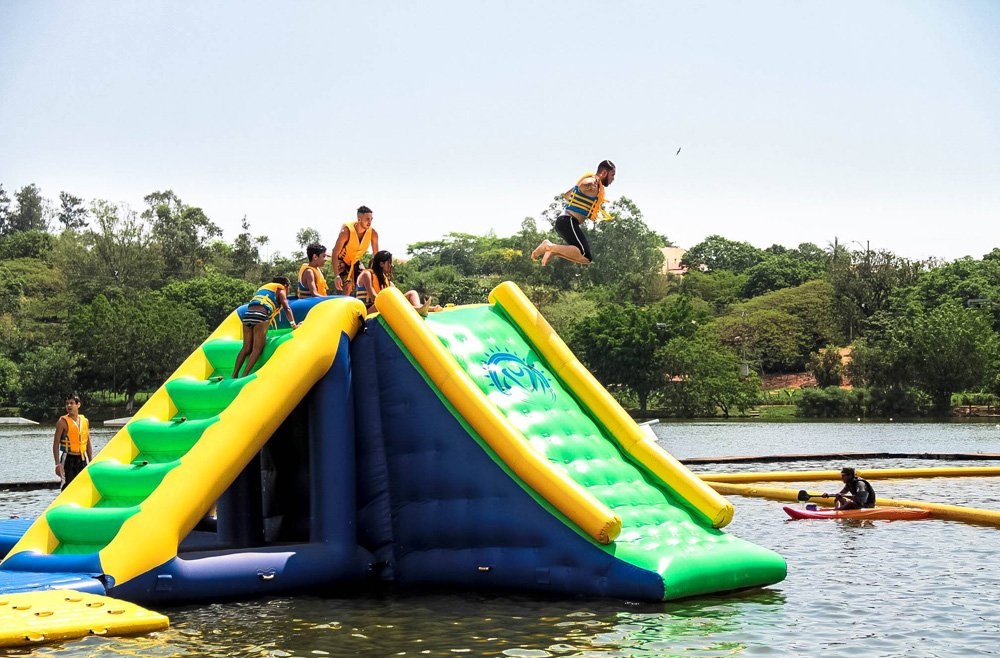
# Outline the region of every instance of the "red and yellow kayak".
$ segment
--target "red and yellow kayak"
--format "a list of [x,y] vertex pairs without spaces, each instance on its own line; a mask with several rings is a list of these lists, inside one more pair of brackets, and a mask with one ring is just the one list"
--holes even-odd
[[793,519],[864,519],[887,520],[912,520],[928,518],[931,514],[929,510],[913,508],[878,507],[863,509],[841,510],[828,509],[816,510],[787,506],[783,506],[784,511]]

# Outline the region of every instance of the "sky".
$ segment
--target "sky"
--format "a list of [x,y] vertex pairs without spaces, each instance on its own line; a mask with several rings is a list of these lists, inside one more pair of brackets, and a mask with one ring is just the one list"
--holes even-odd
[[457,232],[511,234],[606,157],[618,165],[608,198],[631,197],[652,229],[685,248],[715,233],[761,247],[808,242],[888,249],[908,258],[979,256],[1000,245],[1000,1],[966,1],[590,2],[435,1],[407,2],[125,2],[0,0],[0,182],[9,194],[31,182],[56,203],[60,192],[142,208],[145,194],[170,188],[187,204],[201,207],[232,241],[245,215],[253,233],[270,236],[265,253],[292,253],[299,228],[314,227],[331,248],[341,225],[363,204],[372,207],[382,247],[403,257],[407,245]]

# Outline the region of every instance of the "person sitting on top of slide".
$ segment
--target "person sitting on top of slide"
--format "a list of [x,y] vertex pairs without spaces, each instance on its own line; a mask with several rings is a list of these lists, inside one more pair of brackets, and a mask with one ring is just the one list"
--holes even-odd
[[[376,253],[371,262],[369,268],[362,271],[358,278],[357,285],[357,298],[366,305],[368,314],[375,312],[375,298],[380,291],[389,287],[395,287],[392,281],[392,254],[384,250]],[[428,312],[440,311],[441,307],[436,305],[432,306],[432,298],[428,297],[425,301],[421,302],[419,294],[414,290],[409,290],[404,295],[421,316],[426,316]]]
[[596,174],[586,174],[575,185],[563,195],[567,202],[564,212],[555,220],[554,228],[565,241],[566,245],[557,245],[546,239],[532,251],[531,259],[535,260],[541,255],[541,265],[546,265],[552,255],[580,264],[590,264],[594,259],[582,225],[585,220],[591,219],[596,221],[601,213],[605,195],[605,188],[614,182],[617,167],[609,160],[604,160],[598,166]]
[[857,476],[854,467],[843,467],[841,471],[841,479],[846,484],[840,492],[831,494],[827,493],[822,494],[823,498],[836,497],[835,509],[847,510],[851,509],[874,508],[876,497],[873,489],[869,482]]
[[328,257],[327,249],[324,245],[316,244],[311,244],[306,247],[307,262],[301,265],[298,273],[297,298],[309,298],[327,295],[328,286],[321,269],[326,262]]
[[365,205],[358,208],[356,221],[345,223],[341,229],[333,249],[333,254],[336,259],[334,266],[337,277],[334,282],[336,289],[346,295],[351,295],[359,272],[363,267],[361,260],[371,246],[372,253],[378,253],[378,233],[372,228],[373,214],[372,210]]

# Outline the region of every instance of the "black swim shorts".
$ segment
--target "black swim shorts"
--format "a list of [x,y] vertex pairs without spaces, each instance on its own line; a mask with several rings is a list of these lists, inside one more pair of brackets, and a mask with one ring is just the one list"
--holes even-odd
[[588,240],[581,223],[578,223],[577,219],[567,214],[559,216],[555,221],[554,226],[555,231],[562,237],[566,244],[577,247],[585,258],[590,261],[594,261],[590,248]]

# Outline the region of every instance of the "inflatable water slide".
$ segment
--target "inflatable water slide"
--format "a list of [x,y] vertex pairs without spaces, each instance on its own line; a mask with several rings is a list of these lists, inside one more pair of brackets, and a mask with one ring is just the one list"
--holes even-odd
[[[784,579],[787,565],[778,554],[721,532],[733,515],[732,505],[702,483],[646,435],[579,362],[515,285],[507,282],[493,291],[488,304],[450,308],[422,319],[396,289],[384,290],[376,300],[379,313],[366,319],[360,301],[341,297],[291,301],[301,326],[293,332],[282,318],[253,374],[235,381],[229,377],[240,345],[242,308],[232,314],[179,368],[46,511],[10,546],[0,533],[0,598],[61,589],[149,604],[243,597],[309,589],[323,592],[380,579],[412,587],[436,585],[529,590],[568,596],[603,596],[656,601],[768,585]],[[4,601],[0,599],[0,640],[3,636]]]

